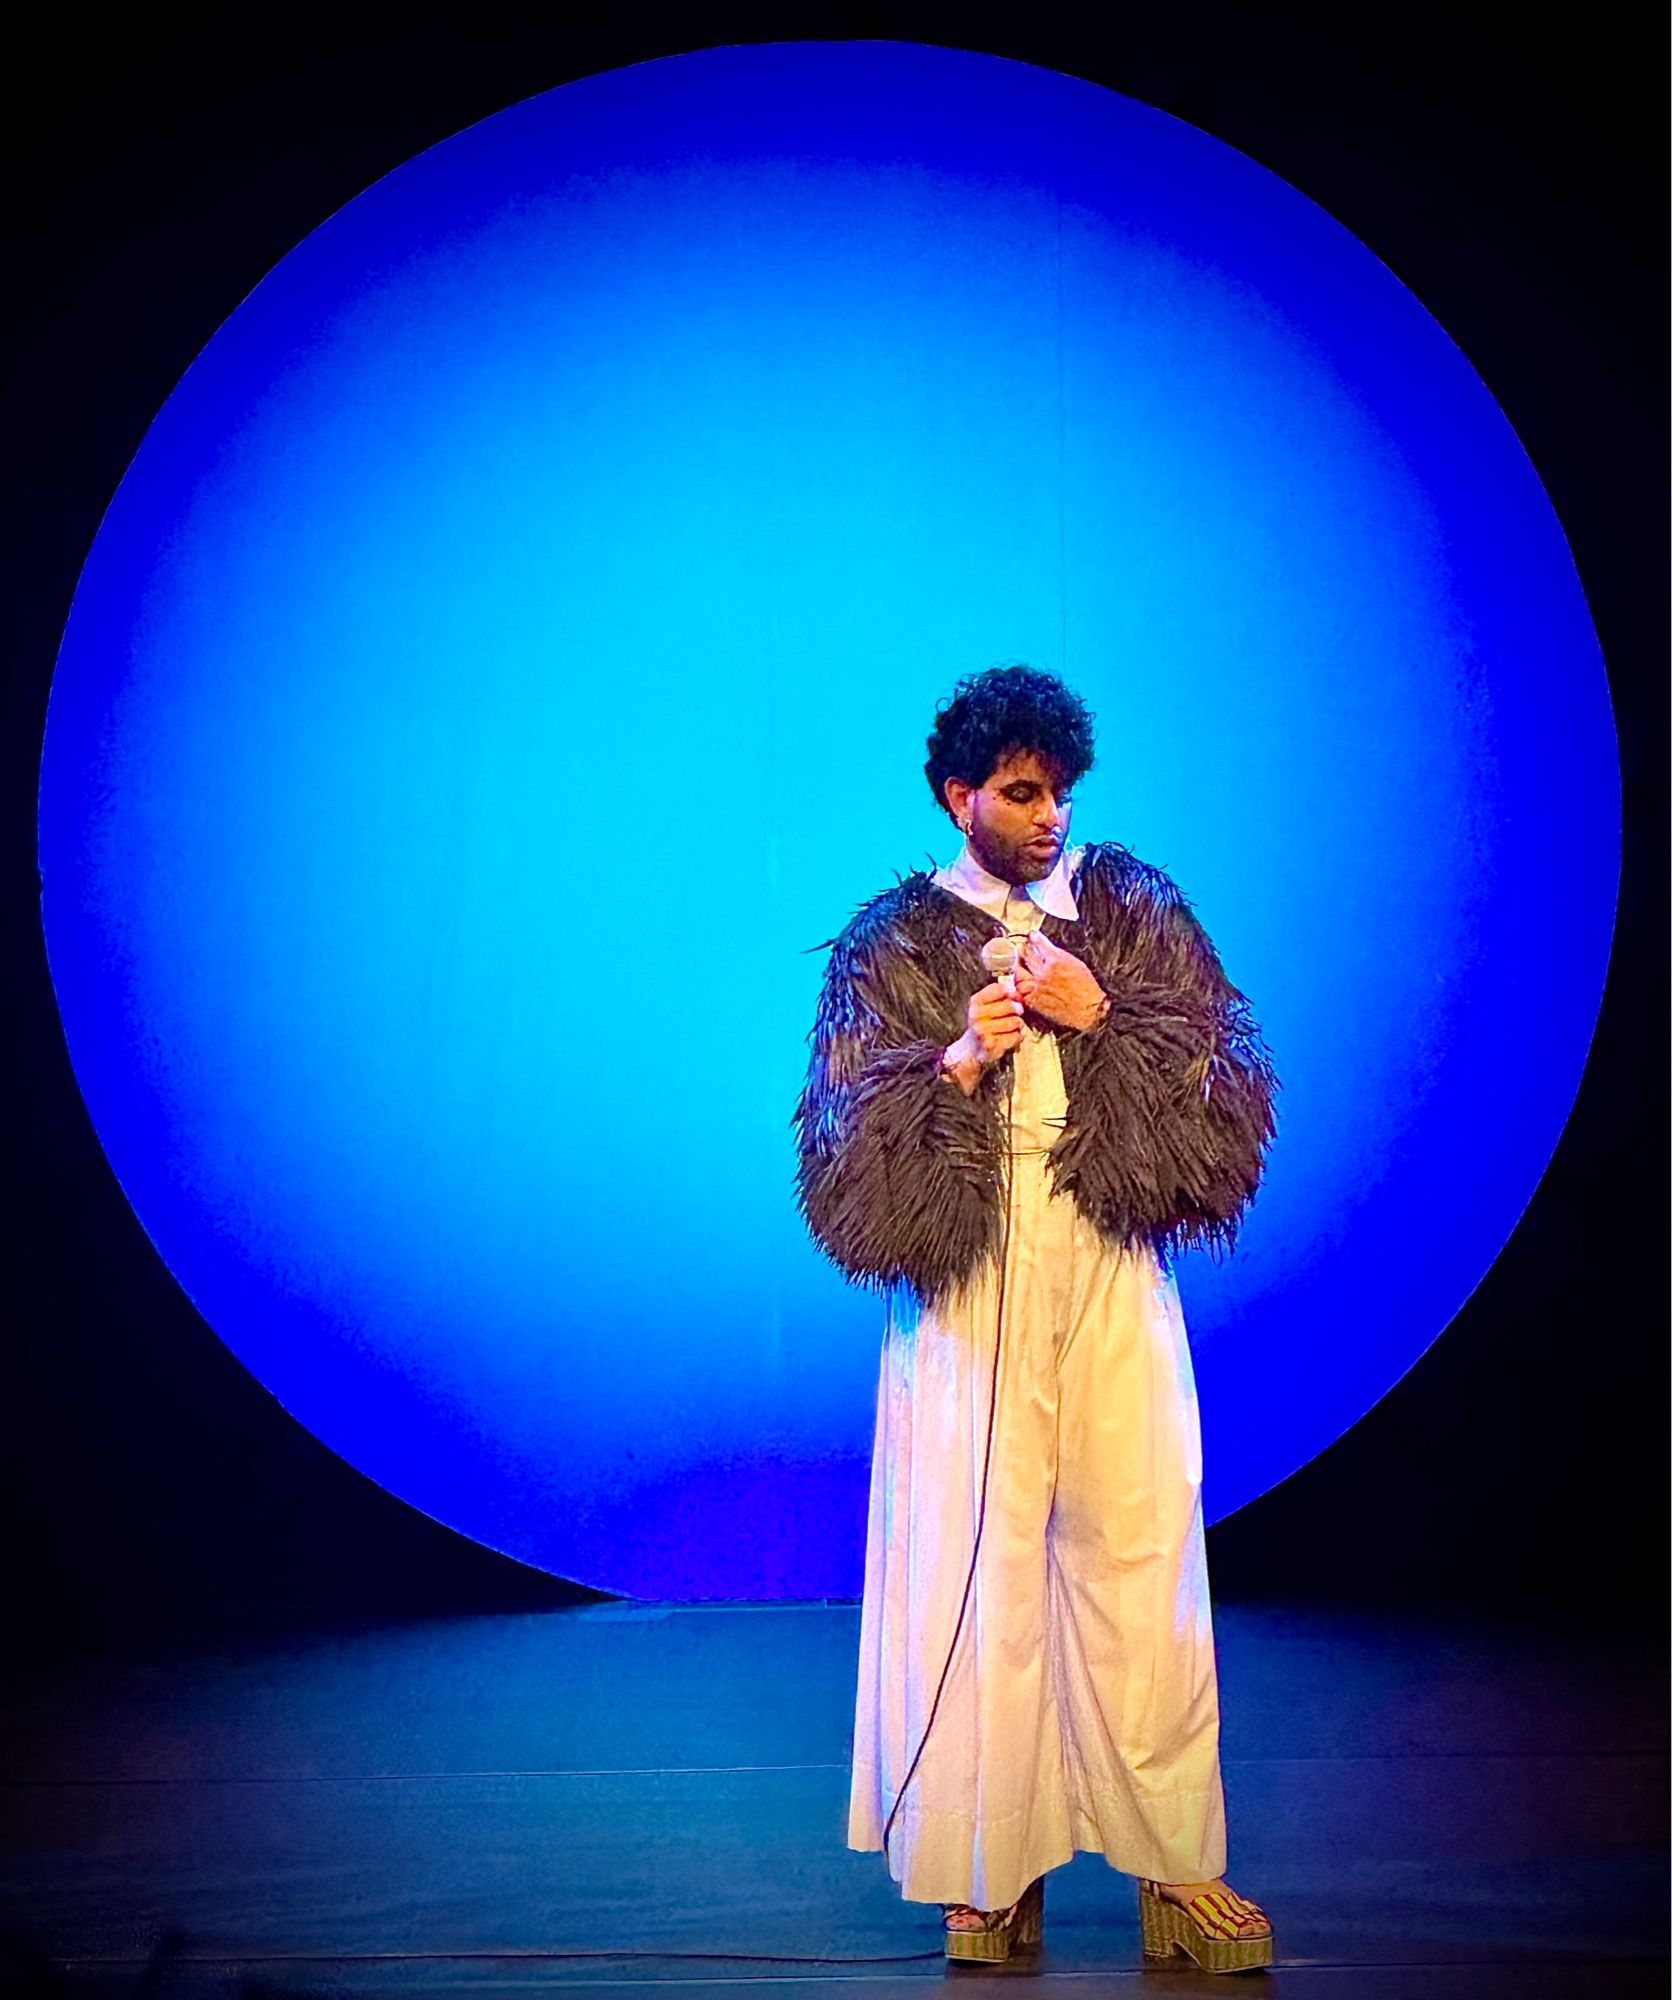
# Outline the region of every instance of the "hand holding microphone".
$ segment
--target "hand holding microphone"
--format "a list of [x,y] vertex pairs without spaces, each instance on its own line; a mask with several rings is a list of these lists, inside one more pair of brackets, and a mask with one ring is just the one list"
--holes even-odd
[[1022,941],[1013,935],[989,939],[980,952],[984,968],[997,977],[970,997],[965,1033],[944,1052],[942,1067],[957,1079],[967,1095],[972,1094],[983,1071],[1021,1044],[1023,1003],[1017,996],[1015,970],[1021,956]]

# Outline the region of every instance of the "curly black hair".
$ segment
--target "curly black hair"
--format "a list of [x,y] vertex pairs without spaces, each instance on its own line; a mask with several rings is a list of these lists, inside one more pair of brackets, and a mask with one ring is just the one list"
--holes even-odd
[[943,786],[950,776],[979,788],[1010,755],[1032,750],[1047,767],[1058,790],[1067,790],[1090,768],[1094,759],[1094,718],[1084,702],[1054,676],[1020,663],[993,667],[964,678],[937,710],[935,725],[927,740],[926,778],[937,803],[953,817]]

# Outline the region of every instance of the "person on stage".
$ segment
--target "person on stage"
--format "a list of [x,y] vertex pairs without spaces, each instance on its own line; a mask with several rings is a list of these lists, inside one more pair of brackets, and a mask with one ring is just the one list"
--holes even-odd
[[1085,1849],[1136,1878],[1145,1957],[1184,1952],[1212,1971],[1269,1964],[1273,1931],[1260,1907],[1228,1887],[1197,1396],[1171,1259],[1191,1245],[1228,1249],[1262,1174],[1278,1080],[1253,1018],[1186,900],[1164,873],[1113,841],[1068,846],[1072,789],[1093,763],[1093,720],[1081,699],[1050,674],[1009,665],[968,677],[940,707],[928,743],[927,782],[964,839],[948,866],[909,875],[861,907],[832,942],[795,1117],[798,1206],[815,1240],[848,1277],[884,1300],[884,1328],[869,1504],[847,1845],[881,1853],[906,1899],[941,1905],[948,1957],[998,1961],[1040,1942],[1045,1874]]

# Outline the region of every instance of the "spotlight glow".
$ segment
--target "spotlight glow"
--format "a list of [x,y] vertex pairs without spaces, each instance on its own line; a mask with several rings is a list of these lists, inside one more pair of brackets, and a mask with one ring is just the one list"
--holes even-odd
[[919,775],[934,700],[971,668],[1021,658],[1065,673],[1100,714],[1100,763],[1078,799],[1076,837],[1116,837],[1176,873],[1256,1007],[1286,1083],[1270,1179],[1235,1260],[1182,1270],[1203,1403],[1211,1516],[1232,1511],[1334,1440],[1414,1362],[1482,1276],[1528,1201],[1572,1102],[1605,976],[1618,859],[1617,767],[1602,661],[1560,528],[1518,441],[1467,361],[1393,275],[1324,212],[1235,151],[1139,103],[1038,68],[907,43],[725,48],[616,71],[528,100],[391,173],[298,246],[218,332],[158,417],[108,511],[77,593],[52,692],[40,807],[47,941],[73,1062],[107,1155],[152,1239],[211,1326],[301,1422],[390,1491],[485,1543],[593,1586],[670,1598],[856,1596],[879,1318],[806,1245],[792,1206],[789,1122],[826,938],[859,901],[953,842]]

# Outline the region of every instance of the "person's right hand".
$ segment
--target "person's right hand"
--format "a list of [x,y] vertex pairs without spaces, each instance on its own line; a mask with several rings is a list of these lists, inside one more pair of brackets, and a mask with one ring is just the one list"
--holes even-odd
[[1022,1039],[1023,1002],[1008,991],[1003,982],[995,981],[972,994],[967,1009],[967,1025],[963,1036],[948,1051],[948,1065],[960,1068],[969,1062],[982,1071],[1018,1046]]

